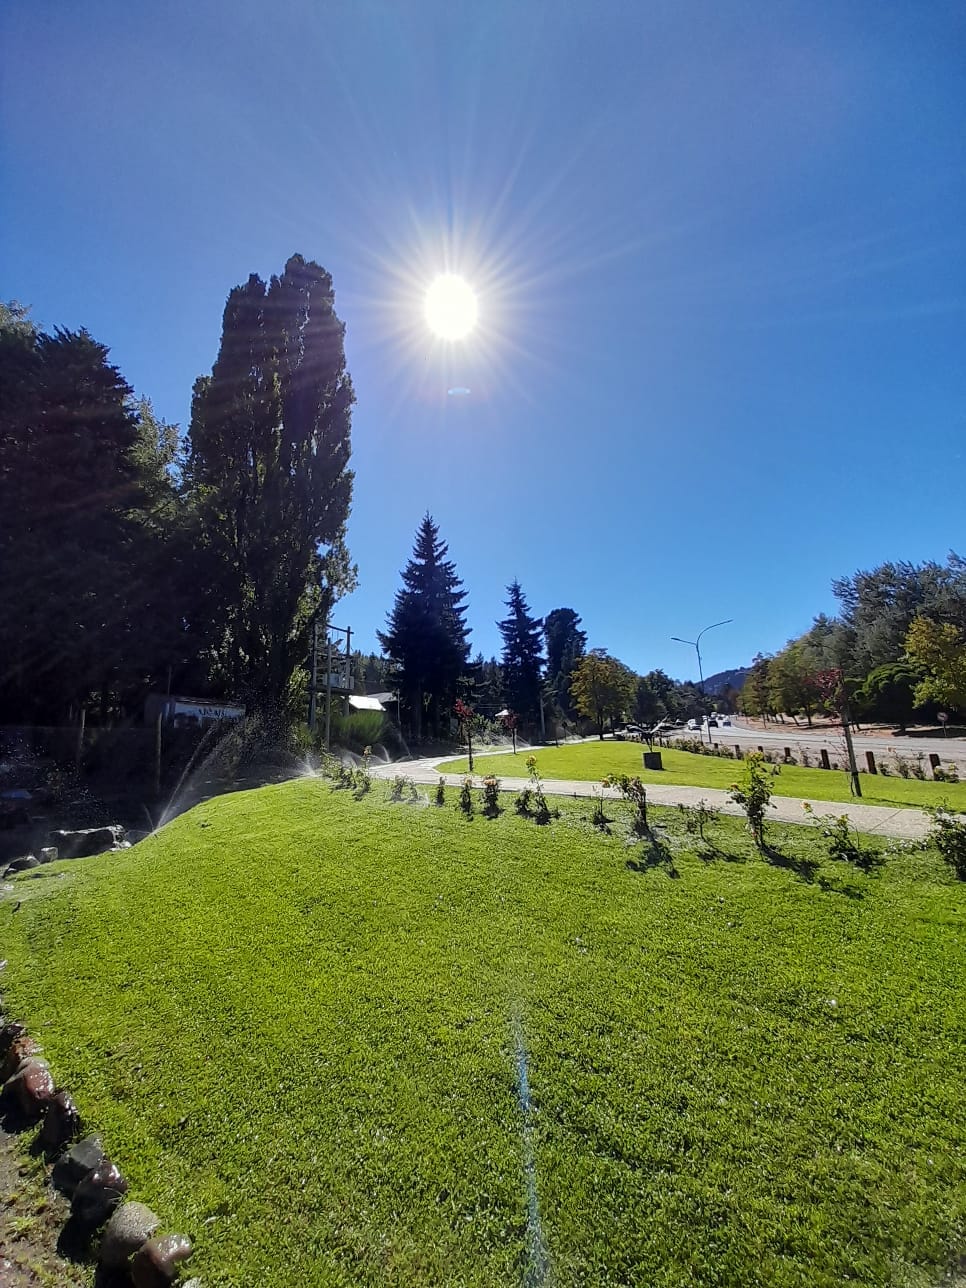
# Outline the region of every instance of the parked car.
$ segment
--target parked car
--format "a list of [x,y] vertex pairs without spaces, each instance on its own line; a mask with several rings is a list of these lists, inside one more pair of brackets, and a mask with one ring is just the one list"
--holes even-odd
[[701,724],[695,719],[689,719],[686,728],[690,731],[699,731],[701,728]]

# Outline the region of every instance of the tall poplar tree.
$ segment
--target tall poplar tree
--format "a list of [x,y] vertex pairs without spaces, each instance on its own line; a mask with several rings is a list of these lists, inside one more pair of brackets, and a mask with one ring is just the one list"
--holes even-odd
[[539,718],[544,661],[542,650],[541,620],[533,617],[518,581],[514,581],[508,588],[507,606],[509,613],[507,618],[497,623],[504,642],[502,657],[504,696],[509,706],[524,722],[533,725]]
[[447,558],[449,546],[440,539],[438,526],[427,512],[417,532],[413,554],[402,573],[403,587],[396,594],[393,608],[387,618],[387,631],[377,633],[383,650],[399,670],[401,685],[409,715],[411,736],[416,739],[422,736],[424,705],[427,709],[432,733],[439,735],[441,714],[452,706],[469,654],[469,631],[465,622],[465,593],[453,562]]
[[224,688],[261,710],[284,701],[291,678],[307,652],[309,624],[315,615],[323,616],[354,580],[344,540],[354,478],[349,470],[351,407],[355,399],[344,356],[344,326],[335,312],[332,277],[319,265],[295,254],[267,284],[257,274],[230,292],[224,313],[221,346],[211,374],[195,382],[185,479],[199,531],[199,576],[213,678]]

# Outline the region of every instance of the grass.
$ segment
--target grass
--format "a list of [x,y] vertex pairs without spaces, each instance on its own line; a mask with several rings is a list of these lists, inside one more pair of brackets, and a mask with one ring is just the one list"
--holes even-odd
[[714,862],[689,854],[676,812],[654,810],[677,852],[672,866],[628,839],[625,807],[608,803],[609,834],[589,825],[590,803],[562,801],[563,816],[544,828],[512,814],[466,820],[455,809],[388,804],[378,786],[361,802],[310,779],[208,801],[130,851],[24,873],[0,907],[8,1008],[41,1034],[50,1063],[131,1181],[131,1193],[198,1242],[194,1270],[207,1285],[536,1284],[748,1285],[931,1284],[966,1246],[964,941],[966,893],[931,852],[896,856],[873,878],[821,859],[820,838],[811,829],[771,827],[772,862],[756,857],[737,819],[717,824]]
[[[635,773],[646,782],[729,789],[742,772],[738,761],[671,749],[661,749],[664,767],[663,771],[645,771],[642,767],[642,745],[636,742],[596,741],[534,749],[542,778],[596,781],[611,773]],[[952,808],[966,811],[966,782],[954,784],[862,774],[862,803],[903,807],[924,807],[948,801]],[[783,765],[774,786],[777,795],[824,801],[851,801],[848,776],[843,772]],[[522,750],[515,754],[475,757],[475,771],[507,777],[527,777],[525,762],[529,751]],[[468,773],[468,761],[464,759],[441,766],[448,773]]]

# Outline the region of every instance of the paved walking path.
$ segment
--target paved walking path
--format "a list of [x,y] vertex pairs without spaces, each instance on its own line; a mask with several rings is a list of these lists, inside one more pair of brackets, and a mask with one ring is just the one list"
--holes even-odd
[[[931,822],[930,816],[919,809],[812,800],[816,814],[846,815],[853,827],[864,833],[905,840],[918,840],[925,837]],[[701,799],[728,815],[743,816],[742,808],[728,800],[728,792],[722,789],[647,783],[647,803],[657,805],[696,805]],[[464,775],[444,772],[446,764],[466,758],[462,756],[373,764],[373,776],[388,780],[401,773],[421,784],[436,784],[441,775],[448,786],[460,786]],[[600,786],[587,780],[542,779],[546,795],[589,798],[597,794]],[[809,822],[801,798],[774,796],[768,818],[772,821],[801,824]],[[500,777],[501,790],[518,793],[531,782],[527,777]],[[474,755],[476,766],[474,777],[478,780],[485,774],[486,753]],[[620,793],[613,788],[604,790],[604,799],[620,799]]]

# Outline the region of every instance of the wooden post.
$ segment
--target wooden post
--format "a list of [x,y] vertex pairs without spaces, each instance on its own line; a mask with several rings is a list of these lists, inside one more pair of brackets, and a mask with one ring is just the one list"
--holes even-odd
[[874,754],[871,750],[867,750],[865,754],[869,773],[874,775],[877,774],[877,769]]
[[156,797],[160,796],[161,792],[161,767],[162,745],[162,713],[159,711],[156,721],[155,732],[155,756],[154,779],[154,792]]
[[933,774],[934,779],[935,778],[937,769],[939,769],[941,763],[939,753],[929,753],[929,760]]
[[851,789],[854,795],[861,798],[862,794],[858,768],[856,763],[849,715],[846,710],[842,722],[847,751]]
[[86,708],[82,705],[80,709],[80,714],[75,752],[75,768],[79,769],[81,764],[86,720]]
[[742,750],[740,744],[735,744],[735,758],[739,760],[742,759]]
[[757,750],[760,754],[764,755],[764,750],[763,746],[759,745],[758,747],[757,745]]
[[831,767],[828,752],[824,747],[820,749],[821,768],[830,769]]
[[788,746],[784,748],[784,760],[786,764],[790,762],[791,758],[791,750]]

